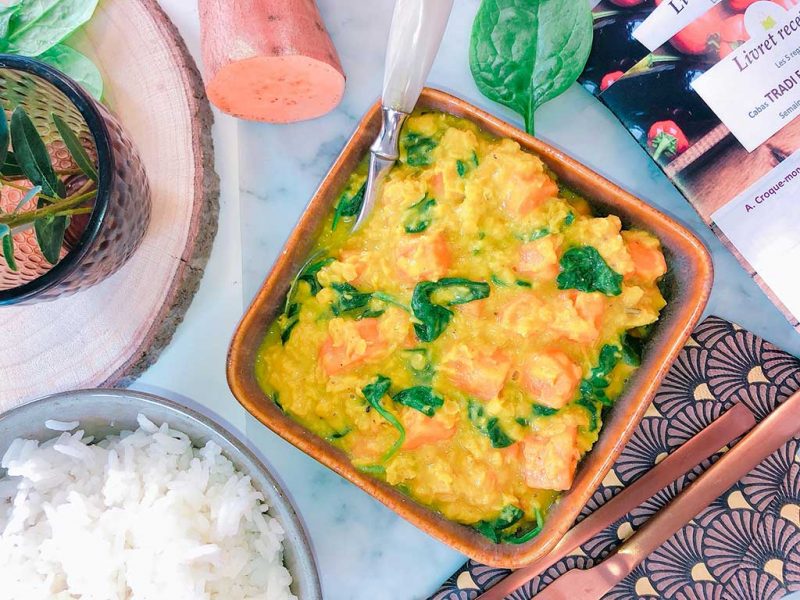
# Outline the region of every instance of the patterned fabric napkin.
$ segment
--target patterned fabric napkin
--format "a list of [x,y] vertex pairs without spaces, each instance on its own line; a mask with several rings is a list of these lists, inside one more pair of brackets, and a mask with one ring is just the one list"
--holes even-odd
[[[651,555],[635,571],[605,596],[603,600],[775,600],[800,589],[800,438],[795,438],[757,467]],[[800,360],[736,325],[716,317],[709,317],[696,329],[663,382],[650,409],[613,468],[582,512],[579,522],[736,403],[743,402],[760,420],[800,387]],[[586,569],[599,562],[715,461],[718,455],[693,470],[521,588],[509,597],[515,600],[528,600],[560,575],[573,568]],[[469,561],[443,584],[429,600],[471,600],[503,578],[509,572]]]

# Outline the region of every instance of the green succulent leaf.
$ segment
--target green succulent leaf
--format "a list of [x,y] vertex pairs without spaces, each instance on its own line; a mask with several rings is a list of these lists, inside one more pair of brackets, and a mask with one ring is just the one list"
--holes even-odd
[[89,156],[77,136],[65,121],[54,112],[51,116],[56,127],[66,147],[76,164],[87,177],[94,181],[98,181],[98,175],[94,165],[93,161]]
[[14,149],[14,155],[25,176],[35,185],[41,186],[46,195],[53,197],[63,196],[63,183],[57,178],[45,144],[30,118],[22,107],[17,107],[13,112],[11,120],[10,135]]

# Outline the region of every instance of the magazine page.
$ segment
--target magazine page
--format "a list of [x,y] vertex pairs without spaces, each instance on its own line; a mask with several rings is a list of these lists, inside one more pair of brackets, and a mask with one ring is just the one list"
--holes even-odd
[[595,47],[581,83],[601,98],[653,158],[797,327],[800,313],[800,279],[784,277],[800,264],[800,139],[800,55],[800,0],[667,0],[647,2],[632,0],[608,0],[595,7]]

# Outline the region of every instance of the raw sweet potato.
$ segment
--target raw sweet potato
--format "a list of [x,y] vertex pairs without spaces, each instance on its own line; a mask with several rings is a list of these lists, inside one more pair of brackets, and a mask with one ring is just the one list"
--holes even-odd
[[315,0],[199,0],[202,50],[205,67],[206,90],[211,101],[223,111],[240,118],[277,123],[285,123],[318,117],[332,110],[341,100],[345,84],[345,79],[336,50],[323,24]]

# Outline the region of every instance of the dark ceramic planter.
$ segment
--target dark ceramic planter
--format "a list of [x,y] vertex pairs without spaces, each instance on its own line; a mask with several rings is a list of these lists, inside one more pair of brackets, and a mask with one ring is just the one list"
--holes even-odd
[[10,271],[4,261],[0,261],[0,305],[31,304],[72,294],[100,282],[118,270],[136,250],[144,236],[150,220],[151,208],[149,183],[138,153],[117,119],[76,83],[51,67],[34,59],[0,54],[0,103],[6,111],[21,105],[30,116],[51,152],[60,139],[51,117],[52,112],[65,120],[89,149],[93,146],[99,178],[97,195],[93,209],[82,231],[78,231],[61,260],[52,267],[47,266],[34,243],[15,243],[15,256],[19,271]]

